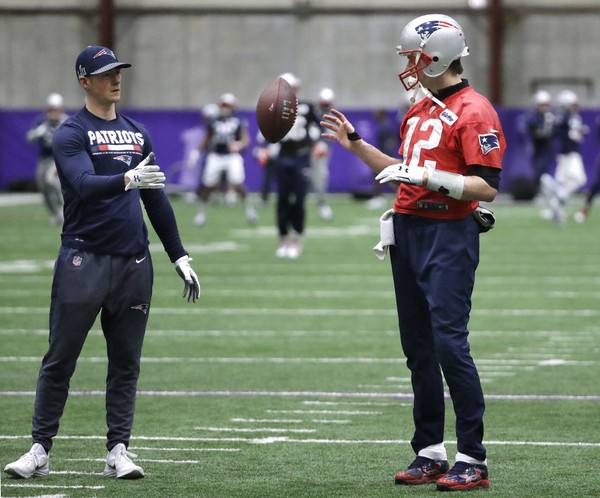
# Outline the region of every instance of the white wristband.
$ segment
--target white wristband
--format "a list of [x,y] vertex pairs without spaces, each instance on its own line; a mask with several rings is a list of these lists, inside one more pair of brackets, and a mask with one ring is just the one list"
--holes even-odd
[[459,200],[461,199],[464,187],[464,177],[463,175],[446,172],[433,169],[428,171],[429,178],[426,187],[431,190],[437,191]]

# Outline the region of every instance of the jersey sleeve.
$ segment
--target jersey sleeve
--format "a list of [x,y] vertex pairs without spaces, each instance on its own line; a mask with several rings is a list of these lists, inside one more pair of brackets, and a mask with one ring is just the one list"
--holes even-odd
[[506,146],[504,135],[499,120],[495,119],[480,119],[468,122],[457,130],[456,140],[464,158],[466,165],[478,165],[497,168],[502,168],[502,159]]
[[55,134],[53,140],[53,151],[61,180],[67,183],[69,188],[73,190],[78,196],[84,199],[92,199],[112,196],[124,190],[123,175],[97,176],[94,170],[93,164],[86,148],[85,135],[83,130],[73,123],[69,123],[60,127]]

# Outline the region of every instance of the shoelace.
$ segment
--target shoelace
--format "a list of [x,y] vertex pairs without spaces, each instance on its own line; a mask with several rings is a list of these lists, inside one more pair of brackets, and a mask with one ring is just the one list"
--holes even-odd
[[40,462],[38,458],[38,454],[36,453],[32,450],[30,450],[30,451],[24,454],[20,457],[20,460],[25,460],[27,464],[32,463],[34,463],[36,467],[38,467],[40,463]]
[[136,458],[139,456],[127,450],[125,450],[116,455],[116,459],[121,458],[127,460],[127,461],[133,463],[130,458]]

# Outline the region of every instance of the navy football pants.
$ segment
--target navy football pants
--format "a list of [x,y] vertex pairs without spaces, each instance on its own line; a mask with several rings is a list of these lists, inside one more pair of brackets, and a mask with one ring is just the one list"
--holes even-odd
[[471,356],[468,340],[468,324],[476,269],[479,261],[479,229],[476,221],[471,215],[464,219],[443,221],[405,215],[394,214],[394,227],[396,246],[391,246],[390,251],[402,347],[410,370],[414,397],[413,413],[415,432],[411,443],[415,453],[428,446],[444,442],[444,418],[445,412],[443,375],[448,386],[456,417],[456,430],[458,451],[478,460],[486,459],[486,450],[482,443],[483,431],[484,398],[477,369]]
[[309,185],[308,171],[309,161],[308,157],[304,158],[281,158],[277,159],[276,173],[278,189],[277,210],[277,225],[279,234],[282,238],[288,235],[290,228],[302,236],[304,231],[306,214],[305,203]]
[[118,442],[128,445],[133,419],[142,345],[147,323],[153,283],[153,268],[149,251],[137,256],[112,256],[92,254],[61,246],[55,266],[49,320],[50,329],[48,350],[42,361],[38,379],[32,429],[33,442],[41,443],[48,452],[52,445],[52,438],[56,435],[67,399],[70,380],[74,372],[77,361],[89,331],[100,313],[101,325],[107,346],[108,366],[106,381],[106,397],[107,447],[110,451]]

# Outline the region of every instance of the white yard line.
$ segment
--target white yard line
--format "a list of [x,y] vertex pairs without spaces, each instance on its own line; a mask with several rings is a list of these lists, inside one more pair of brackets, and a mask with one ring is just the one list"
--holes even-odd
[[[152,391],[142,390],[137,392],[137,396],[178,397],[206,397],[211,396],[234,397],[318,397],[341,398],[381,398],[401,400],[413,400],[413,395],[409,393],[391,392],[360,392],[312,391],[275,391],[223,390],[189,391],[178,390],[174,391]],[[580,395],[558,394],[554,395],[536,394],[486,394],[486,399],[493,400],[528,401],[546,401],[550,400],[563,401],[600,401],[600,395]],[[105,390],[94,390],[86,391],[74,390],[69,392],[70,396],[75,397],[98,396],[105,397]],[[35,391],[0,390],[0,396],[35,396]]]
[[[224,437],[226,438],[149,436],[135,436],[135,441],[170,441],[196,443],[226,443],[266,444],[281,443],[314,444],[337,444],[342,445],[351,444],[362,445],[366,444],[375,445],[383,445],[396,444],[401,445],[410,444],[410,440],[387,439],[349,439],[313,438],[299,439],[282,436],[262,438]],[[525,446],[548,447],[587,447],[600,448],[600,442],[590,441],[571,442],[567,441],[540,441],[500,440],[485,441],[485,445],[496,446]],[[105,440],[105,434],[95,436],[57,436],[56,440]],[[168,460],[153,460],[135,459],[141,461],[162,463],[164,462],[181,463],[198,461]],[[78,459],[62,459],[68,461],[79,461],[104,462],[105,458],[82,458]],[[0,439],[31,439],[30,435],[13,436],[5,435],[0,435]],[[456,441],[448,440],[447,444],[456,444]]]
[[[396,310],[390,308],[380,309],[366,308],[344,309],[322,308],[298,308],[290,309],[277,307],[277,308],[187,308],[180,307],[172,308],[152,307],[152,313],[156,315],[187,315],[250,316],[330,316],[334,317],[345,316],[396,316]],[[479,316],[522,317],[526,316],[533,317],[600,317],[600,309],[547,309],[543,308],[537,309],[517,309],[513,308],[505,309],[484,309],[480,308],[472,311],[470,315]],[[0,314],[12,314],[16,315],[25,314],[48,314],[48,307],[24,307],[0,307]]]

